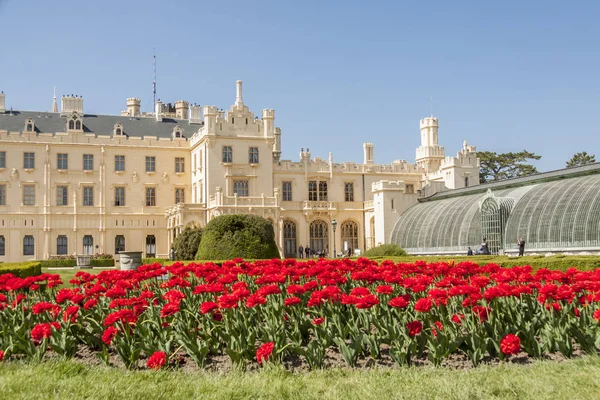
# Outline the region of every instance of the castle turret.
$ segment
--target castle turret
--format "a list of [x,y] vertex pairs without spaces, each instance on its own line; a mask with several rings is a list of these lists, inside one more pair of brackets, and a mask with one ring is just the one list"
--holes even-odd
[[77,113],[82,115],[84,114],[83,105],[83,97],[75,95],[76,96],[72,95],[68,96],[62,96],[61,103],[61,114],[65,115],[70,114],[73,112],[77,112]]
[[155,117],[156,121],[161,122],[163,117],[163,105],[160,99],[156,102],[155,107]]
[[216,106],[204,106],[204,120],[206,129],[208,134],[216,134],[216,123],[217,119],[218,111]]
[[278,126],[274,131],[274,138],[275,138],[273,146],[273,157],[275,161],[279,161],[281,156],[281,130]]
[[432,116],[422,119],[420,122],[421,140],[421,146],[416,149],[416,160],[417,164],[425,168],[428,173],[433,172],[438,170],[444,158],[444,148],[438,144],[438,132],[439,126],[437,118]]
[[374,162],[374,147],[373,143],[363,143],[364,160],[364,164],[373,164]]
[[140,114],[140,110],[141,100],[138,98],[128,98],[127,101],[127,115],[132,116],[139,116]]
[[264,136],[266,137],[273,136],[274,130],[274,125],[275,113],[273,109],[263,109],[262,112],[262,116],[264,132]]
[[188,101],[180,100],[175,102],[176,118],[179,119],[188,119],[189,105]]
[[190,110],[189,123],[192,124],[201,124],[202,120],[201,110],[201,106],[199,105],[194,104],[190,106]]

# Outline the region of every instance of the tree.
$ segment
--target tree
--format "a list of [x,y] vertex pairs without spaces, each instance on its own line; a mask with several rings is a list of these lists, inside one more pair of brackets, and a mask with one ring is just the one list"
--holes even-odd
[[538,160],[542,157],[528,151],[524,150],[523,151],[514,153],[513,152],[503,153],[499,153],[486,151],[478,152],[477,155],[480,160],[480,183],[509,179],[533,174],[538,172],[535,166],[527,163],[528,160]]
[[175,250],[176,260],[193,260],[196,254],[200,244],[202,236],[202,228],[188,228],[183,229],[183,232],[178,235],[173,242],[173,246]]
[[216,216],[205,227],[202,234],[202,239],[196,255],[196,260],[226,260],[239,257],[249,259],[268,259],[281,257],[275,241],[274,231],[271,222],[259,216],[242,214]]
[[570,160],[566,162],[566,167],[568,168],[586,165],[587,164],[595,163],[596,162],[595,155],[591,154],[587,154],[589,153],[585,152],[580,152],[575,154]]

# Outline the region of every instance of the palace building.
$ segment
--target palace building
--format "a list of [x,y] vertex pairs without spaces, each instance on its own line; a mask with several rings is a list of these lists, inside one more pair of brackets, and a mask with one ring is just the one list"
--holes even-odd
[[284,257],[296,257],[299,245],[331,254],[349,249],[357,253],[391,240],[394,225],[404,211],[418,203],[418,198],[438,192],[479,185],[479,168],[475,147],[464,143],[456,157],[447,157],[438,140],[438,119],[431,116],[420,121],[421,146],[416,149],[416,164],[397,159],[390,164],[375,164],[373,143],[363,143],[364,163],[334,162],[331,152],[327,160],[312,156],[309,148],[302,149],[296,161],[281,158],[282,130],[275,126],[275,110],[266,108],[257,117],[242,100],[242,81],[236,81],[237,97],[227,112],[213,106],[202,106],[178,100],[173,104],[157,101],[153,113],[141,113],[139,98],[128,98],[122,115],[98,115],[85,113],[83,97],[63,95],[59,111],[55,95],[51,112],[15,110],[6,106],[7,96],[0,94],[0,261],[9,262],[48,258],[71,254],[117,253],[126,250],[142,250],[147,257],[165,257],[178,233],[189,226],[203,226],[217,215],[240,213],[260,215],[272,221],[280,252]]

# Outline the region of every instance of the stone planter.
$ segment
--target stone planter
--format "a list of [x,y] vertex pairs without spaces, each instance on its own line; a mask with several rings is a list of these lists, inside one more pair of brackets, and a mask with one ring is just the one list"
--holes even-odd
[[90,255],[86,255],[88,254],[84,255],[77,255],[76,257],[77,263],[76,268],[91,268],[90,263],[90,259],[91,259]]
[[120,270],[135,270],[142,265],[142,251],[119,251],[120,263]]

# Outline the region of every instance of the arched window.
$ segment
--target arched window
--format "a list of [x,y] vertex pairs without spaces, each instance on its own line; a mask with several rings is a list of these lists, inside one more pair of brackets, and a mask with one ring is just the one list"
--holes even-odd
[[25,131],[28,132],[34,132],[34,127],[35,125],[32,119],[30,118],[29,117],[26,121],[25,126]]
[[309,232],[310,230],[310,246],[311,252],[323,252],[328,253],[328,242],[329,238],[328,233],[328,226],[326,222],[322,220],[314,220],[310,225]]
[[5,237],[2,235],[0,235],[0,256],[5,256]]
[[87,255],[92,255],[94,251],[93,246],[93,237],[90,235],[85,235],[83,238],[83,253]]
[[69,130],[74,130],[75,128],[75,121],[73,120],[69,120],[68,127]]
[[75,129],[77,130],[81,130],[81,120],[80,122],[79,120],[75,122]]
[[115,254],[119,254],[120,251],[125,251],[125,237],[122,235],[119,235],[115,236]]
[[154,235],[147,235],[146,238],[146,257],[150,258],[154,258],[156,255],[156,239]]
[[346,250],[350,249],[352,254],[354,253],[354,249],[358,249],[358,224],[353,221],[346,221],[341,224],[341,236],[342,248]]
[[297,244],[297,232],[296,223],[290,220],[285,220],[283,223],[283,242],[284,258],[295,258],[298,245]]
[[34,238],[32,235],[25,235],[23,241],[23,255],[26,256],[30,256],[34,255],[35,251],[35,247]]
[[59,235],[57,238],[57,254],[60,255],[64,255],[68,254],[68,240],[66,235]]
[[181,127],[177,126],[173,129],[173,137],[176,138],[182,138],[183,136]]

